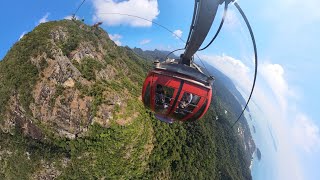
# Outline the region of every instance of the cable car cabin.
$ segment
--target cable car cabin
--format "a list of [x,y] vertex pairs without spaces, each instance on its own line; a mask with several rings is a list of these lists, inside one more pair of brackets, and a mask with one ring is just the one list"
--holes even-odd
[[212,94],[212,90],[211,86],[214,79],[205,75],[197,68],[175,63],[157,63],[156,68],[150,71],[143,85],[142,96],[144,105],[155,113],[155,117],[160,120],[169,123],[176,121],[194,121],[201,118],[206,112],[210,106]]

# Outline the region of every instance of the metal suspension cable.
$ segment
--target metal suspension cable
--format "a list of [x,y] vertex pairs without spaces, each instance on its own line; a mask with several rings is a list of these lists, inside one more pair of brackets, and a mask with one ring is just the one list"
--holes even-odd
[[180,50],[185,50],[185,48],[182,48],[174,50],[169,53],[168,54],[165,58],[166,59],[173,53]]
[[[209,76],[213,76],[211,74],[206,67],[202,60],[199,56],[198,54],[195,54],[200,61],[206,71]],[[173,51],[172,51],[169,53],[168,54],[165,59],[166,59],[173,53],[177,51],[184,50],[186,49],[184,48],[179,48],[181,49],[177,49]]]
[[249,22],[243,11],[240,7],[238,3],[236,2],[234,2],[234,4],[242,16],[247,26],[250,33],[253,45],[254,50],[255,64],[255,70],[253,83],[251,91],[249,97],[245,106],[241,113],[237,119],[232,126],[232,128],[233,128],[235,124],[239,121],[247,107],[250,101],[255,87],[257,74],[258,64],[258,58],[256,44],[253,32]]
[[83,0],[81,4],[78,6],[76,10],[73,14],[73,18],[75,18],[76,15],[79,10],[86,0]]
[[228,6],[228,2],[225,2],[224,12],[223,17],[220,24],[218,29],[216,33],[212,39],[205,47],[198,50],[198,51],[202,51],[208,48],[215,40],[219,34],[223,26],[227,13]]
[[[155,24],[160,27],[164,29],[174,35],[174,36],[180,40],[184,43],[185,43],[185,41],[171,30],[163,25],[161,25],[161,24],[151,20],[138,16],[129,14],[119,13],[99,13],[99,14],[120,15],[132,17],[144,20],[152,23]],[[177,49],[173,51],[172,51],[164,58],[166,59],[173,53],[180,50],[184,50],[186,48],[180,48],[182,49]],[[132,52],[134,52],[133,50]]]
[[100,13],[98,14],[113,15],[121,15],[126,16],[133,17],[147,21],[155,24],[166,30],[182,41],[184,44],[185,42],[185,41],[171,30],[164,26],[154,21],[141,17],[134,15],[122,13]]
[[206,67],[202,60],[198,55],[199,54],[195,54],[200,61],[207,73],[210,77],[213,77]]

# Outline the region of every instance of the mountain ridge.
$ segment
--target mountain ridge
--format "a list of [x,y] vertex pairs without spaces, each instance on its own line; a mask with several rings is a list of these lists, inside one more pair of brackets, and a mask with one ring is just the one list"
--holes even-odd
[[167,55],[169,55],[168,58],[177,59],[178,57],[174,54],[169,54],[172,52],[168,51],[155,49],[156,50],[142,50],[141,48],[137,48],[135,47],[131,50],[140,56],[141,57],[145,59],[147,59],[151,61],[159,60],[161,62],[166,60]]

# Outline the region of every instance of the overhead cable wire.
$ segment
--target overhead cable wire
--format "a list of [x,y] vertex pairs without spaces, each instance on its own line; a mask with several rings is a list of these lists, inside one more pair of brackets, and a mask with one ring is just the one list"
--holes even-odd
[[166,59],[172,54],[177,51],[184,50],[185,50],[185,48],[182,48],[174,50],[167,54],[168,55],[164,58]]
[[[152,23],[155,24],[160,27],[164,29],[172,34],[177,38],[183,42],[184,43],[186,43],[185,40],[184,40],[173,31],[163,25],[162,25],[159,23],[142,17],[134,15],[121,13],[100,13],[98,14],[113,15],[120,15],[132,17],[144,20]],[[182,49],[177,49],[170,52],[165,58],[166,59],[173,53],[180,50],[184,50],[186,48],[180,48]]]
[[199,56],[198,54],[195,54],[200,61],[207,73],[210,77],[213,77],[206,67],[202,60]]
[[83,0],[81,4],[78,6],[76,10],[73,14],[73,18],[75,18],[77,13],[86,0]]
[[240,7],[238,3],[236,2],[234,2],[234,4],[242,16],[247,26],[250,33],[253,45],[254,50],[255,66],[254,78],[251,91],[248,99],[244,108],[239,116],[232,126],[232,128],[233,128],[235,124],[239,121],[247,107],[251,99],[252,95],[253,94],[256,82],[257,73],[258,67],[258,60],[257,49],[254,35],[252,29],[248,20],[242,9]]
[[168,28],[162,25],[161,24],[151,20],[141,17],[134,15],[122,13],[99,13],[97,14],[106,15],[120,15],[132,17],[138,18],[152,23],[157,25],[166,30],[172,34],[177,38],[181,40],[184,44],[185,42],[185,40],[184,40],[179,36],[171,30]]
[[[120,15],[125,16],[132,17],[147,21],[152,23],[160,27],[169,32],[177,38],[184,43],[186,43],[185,40],[184,40],[179,36],[171,30],[165,26],[157,22],[135,15],[122,13],[99,13],[97,14],[104,15]],[[166,59],[173,53],[180,50],[184,50],[186,48],[180,48],[182,49],[177,49],[170,52],[165,58]]]

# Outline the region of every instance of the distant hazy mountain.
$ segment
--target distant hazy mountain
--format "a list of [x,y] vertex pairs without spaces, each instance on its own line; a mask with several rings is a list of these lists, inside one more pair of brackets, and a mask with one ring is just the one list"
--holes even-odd
[[[145,59],[147,59],[153,61],[155,60],[164,61],[166,57],[170,52],[171,51],[165,51],[156,49],[152,51],[150,50],[145,50],[145,51],[139,48],[134,48],[131,50],[137,54]],[[171,58],[179,58],[176,55],[172,54],[167,57]]]

